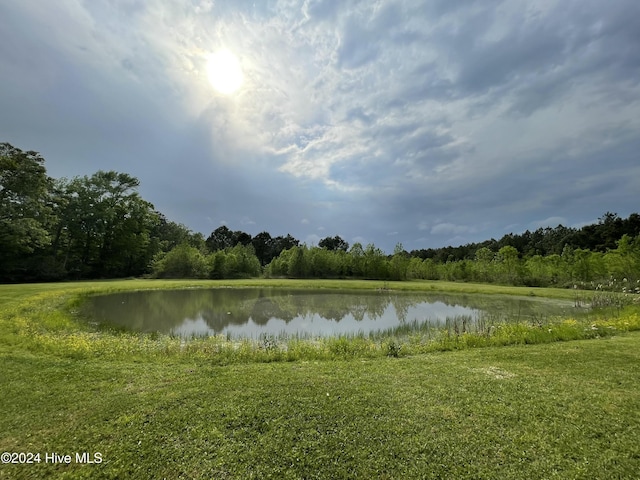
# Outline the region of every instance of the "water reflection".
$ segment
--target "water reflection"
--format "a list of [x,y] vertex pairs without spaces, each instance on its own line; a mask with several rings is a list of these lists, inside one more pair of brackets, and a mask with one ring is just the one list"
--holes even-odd
[[131,292],[92,297],[83,308],[83,314],[92,321],[135,331],[169,333],[185,337],[222,334],[237,337],[257,338],[262,335],[280,335],[323,336],[384,330],[408,323],[415,324],[428,320],[434,323],[444,323],[447,318],[464,316],[473,321],[486,314],[521,319],[558,314],[570,304],[523,298],[470,295],[453,295],[395,292],[325,290],[319,291],[254,288],[201,289]]

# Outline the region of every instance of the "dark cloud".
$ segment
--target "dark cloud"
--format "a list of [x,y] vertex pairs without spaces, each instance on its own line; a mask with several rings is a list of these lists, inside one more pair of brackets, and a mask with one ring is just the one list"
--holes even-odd
[[[557,0],[538,2],[416,0],[375,2],[319,0],[252,2],[194,0],[178,4],[167,0],[49,4],[33,0],[0,4],[0,139],[42,153],[53,176],[85,175],[104,168],[125,171],[140,178],[142,195],[171,218],[207,235],[222,223],[252,233],[291,234],[309,243],[335,233],[350,241],[373,242],[390,252],[397,241],[410,249],[481,240],[560,219],[573,226],[612,211],[624,216],[634,211],[639,184],[640,118],[640,3],[630,0]],[[245,84],[238,93],[224,97],[213,92],[204,75],[207,55],[224,46],[237,53],[245,74]]]

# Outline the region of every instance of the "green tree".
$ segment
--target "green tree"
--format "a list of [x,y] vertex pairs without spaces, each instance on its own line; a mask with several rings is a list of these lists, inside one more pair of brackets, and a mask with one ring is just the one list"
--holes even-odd
[[263,266],[268,264],[273,259],[275,255],[274,248],[274,241],[271,236],[268,232],[264,231],[254,236],[252,240],[252,244],[254,248],[256,255],[260,262]]
[[153,273],[156,278],[206,278],[210,270],[210,267],[205,256],[198,249],[187,244],[181,244],[165,254],[161,254],[153,263]]
[[268,265],[283,252],[290,249],[295,246],[298,246],[300,242],[289,234],[286,237],[280,236],[272,238],[268,232],[261,232],[251,239],[251,244],[254,246],[256,254],[262,265]]
[[571,274],[569,270],[566,266],[566,263],[561,255],[556,254],[552,254],[545,257],[545,262],[550,273],[551,279],[551,283],[554,285],[562,285],[571,280]]
[[77,177],[70,181],[63,181],[59,183],[61,193],[63,200],[58,205],[58,223],[56,227],[54,258],[63,257],[65,268],[73,277],[112,277],[136,275],[144,272],[151,259],[160,248],[159,242],[151,240],[151,234],[157,227],[160,220],[152,205],[141,198],[137,191],[140,182],[130,175],[113,171],[99,171],[91,176]]
[[599,267],[600,265],[601,253],[582,249],[576,249],[573,253],[573,264],[571,269],[574,275],[574,279],[580,282],[590,282],[594,280],[603,273]]
[[239,242],[236,246],[229,250],[229,254],[234,256],[236,260],[236,267],[235,271],[231,272],[232,276],[237,278],[242,277],[256,277],[260,275],[261,271],[261,265],[255,253],[255,250],[252,244],[244,245]]
[[187,243],[196,246],[191,239],[193,234],[189,228],[182,224],[168,220],[164,215],[156,211],[155,213],[157,220],[150,233],[151,236],[158,241],[159,247],[162,251],[167,252],[171,250],[182,243]]
[[529,273],[529,286],[547,286],[553,283],[553,273],[546,258],[541,255],[534,255],[525,261],[526,268]]
[[303,278],[308,276],[309,269],[305,257],[305,253],[307,252],[307,248],[304,244],[303,246],[296,246],[289,250],[291,252],[287,270],[287,275],[291,277],[298,278]]
[[247,233],[240,231],[231,231],[228,227],[223,225],[212,232],[205,242],[208,249],[212,252],[234,247],[238,244],[245,245],[249,245],[252,241],[252,237]]
[[212,232],[206,240],[206,244],[210,252],[214,252],[219,250],[223,250],[234,246],[234,233],[226,225],[222,225]]
[[494,259],[495,255],[493,251],[487,247],[482,247],[477,250],[475,254],[476,264],[477,269],[479,273],[479,280],[485,282],[491,281],[490,271],[491,269],[491,265]]
[[30,151],[25,152],[7,143],[1,143],[0,148],[0,279],[9,280],[17,280],[38,276],[37,272],[33,271],[35,254],[42,254],[51,241],[50,225],[53,220],[51,202],[52,179],[47,176],[43,157],[36,152]]
[[512,246],[508,245],[499,249],[496,258],[501,267],[501,269],[505,279],[508,283],[515,284],[517,276],[517,270],[519,262],[518,256],[519,254],[517,249]]
[[349,244],[339,236],[335,235],[337,236],[331,237],[327,237],[319,241],[318,246],[325,249],[333,251],[334,250],[341,250],[346,252],[349,248]]
[[365,272],[364,257],[364,250],[361,243],[357,242],[352,245],[349,254],[351,267],[348,273],[356,277],[364,276]]
[[273,257],[280,255],[284,251],[300,245],[300,241],[295,238],[289,234],[285,236],[278,236],[273,239],[273,248],[272,253]]
[[318,278],[324,278],[334,276],[333,252],[322,248],[311,248],[309,251],[310,276]]
[[218,279],[227,278],[243,278],[256,277],[261,274],[261,265],[256,255],[253,245],[247,245],[237,244],[235,247],[217,251],[209,255],[209,262],[211,266],[210,277]]
[[368,244],[364,251],[364,269],[363,274],[366,278],[379,279],[384,279],[389,278],[387,261],[386,257],[382,251],[373,244]]
[[397,280],[405,280],[407,277],[409,265],[410,260],[409,255],[404,249],[402,243],[397,243],[394,249],[394,253],[391,260],[390,265],[390,275],[392,279]]
[[347,274],[348,264],[348,255],[343,249],[333,250],[328,250],[324,248],[316,247],[308,250],[309,258],[310,275],[317,278],[334,277],[342,277]]
[[407,270],[407,277],[414,279],[423,279],[425,278],[423,270],[423,260],[418,257],[411,257],[409,263]]
[[[617,244],[617,248],[607,253],[604,257],[610,276],[614,278],[619,282],[626,283],[624,287],[628,290],[635,290],[638,286],[640,278],[640,236],[633,237],[624,234]],[[626,282],[622,281],[626,278]]]
[[432,258],[428,258],[423,260],[422,267],[423,274],[423,278],[431,280],[435,280],[440,279],[436,262]]
[[220,279],[229,278],[229,270],[235,268],[235,266],[229,265],[227,253],[223,250],[218,250],[218,251],[211,253],[209,257],[210,263],[210,270],[209,274],[210,278],[215,279]]

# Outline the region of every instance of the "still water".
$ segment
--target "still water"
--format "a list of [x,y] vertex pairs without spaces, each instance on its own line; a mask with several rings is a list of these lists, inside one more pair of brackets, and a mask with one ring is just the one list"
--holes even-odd
[[89,321],[133,331],[166,333],[187,338],[196,336],[224,335],[234,338],[259,338],[265,335],[283,336],[319,337],[387,331],[403,325],[418,325],[426,321],[436,326],[454,318],[465,318],[467,322],[514,320],[535,320],[565,313],[572,307],[572,303],[537,298],[481,295],[451,295],[384,291],[302,290],[259,288],[216,288],[201,289],[131,292],[91,297],[83,307],[83,314]]

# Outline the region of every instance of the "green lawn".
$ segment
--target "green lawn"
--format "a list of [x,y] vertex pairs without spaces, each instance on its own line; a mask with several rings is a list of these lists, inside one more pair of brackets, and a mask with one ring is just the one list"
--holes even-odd
[[[640,332],[621,332],[598,339],[435,352],[398,358],[354,356],[349,360],[307,360],[219,365],[214,353],[193,355],[144,355],[142,349],[105,356],[100,348],[87,355],[65,355],[63,351],[30,342],[40,334],[39,321],[52,340],[83,332],[60,305],[73,305],[73,296],[86,290],[130,288],[134,281],[48,285],[0,286],[0,326],[6,331],[0,337],[0,451],[40,453],[40,464],[0,464],[0,478],[204,478],[418,478],[635,479],[640,471]],[[71,456],[71,465],[47,462],[52,453]],[[449,288],[448,284],[406,282],[412,288]],[[96,464],[76,464],[75,452],[103,461]],[[135,281],[142,288],[185,284]],[[487,289],[479,285],[450,284],[459,289]],[[371,289],[372,282],[356,282],[352,286]],[[112,336],[108,342],[128,341],[129,337]],[[88,336],[84,341],[106,341]]]

